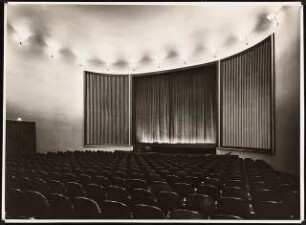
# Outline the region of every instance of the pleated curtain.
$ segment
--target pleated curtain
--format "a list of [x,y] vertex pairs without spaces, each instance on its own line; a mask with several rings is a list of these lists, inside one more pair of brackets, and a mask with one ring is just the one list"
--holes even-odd
[[272,59],[271,44],[272,38],[270,37],[259,44],[244,52],[229,58],[220,61],[221,95],[221,146],[226,147],[269,150],[272,146],[272,74]]
[[105,75],[97,73],[85,72],[85,145],[129,144],[129,79],[127,75]]
[[184,70],[170,72],[157,75],[140,76],[133,78],[134,97],[135,127],[136,143],[184,144],[216,144],[216,120],[217,116],[216,105],[217,100],[216,95],[216,77],[217,75],[216,64]]
[[133,104],[135,108],[135,117],[136,136],[137,142],[148,143],[161,142],[166,143],[170,143],[170,120],[169,116],[170,108],[170,100],[169,96],[170,92],[169,87],[170,83],[168,82],[170,81],[168,76],[156,75],[148,75],[150,76],[137,77],[133,79],[134,86],[136,95],[134,99]]

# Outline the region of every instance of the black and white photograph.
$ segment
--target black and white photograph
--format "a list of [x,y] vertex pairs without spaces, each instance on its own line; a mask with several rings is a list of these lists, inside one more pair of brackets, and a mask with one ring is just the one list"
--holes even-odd
[[301,2],[288,2],[8,2],[4,3],[3,112],[2,177],[2,221],[31,223],[40,222],[159,222],[199,223],[238,222],[249,223],[276,222],[297,223],[304,220],[304,73],[303,6]]

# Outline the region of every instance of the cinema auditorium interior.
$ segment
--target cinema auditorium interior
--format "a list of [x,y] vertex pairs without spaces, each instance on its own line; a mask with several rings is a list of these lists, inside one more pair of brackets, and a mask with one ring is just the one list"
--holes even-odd
[[302,207],[301,154],[301,137],[302,71],[303,65],[301,19],[303,8],[300,3],[239,3],[234,4],[184,3],[129,3],[64,3],[15,3],[5,3],[4,68],[4,160],[4,220],[69,220],[130,221],[239,220],[249,221],[262,220],[300,220]]

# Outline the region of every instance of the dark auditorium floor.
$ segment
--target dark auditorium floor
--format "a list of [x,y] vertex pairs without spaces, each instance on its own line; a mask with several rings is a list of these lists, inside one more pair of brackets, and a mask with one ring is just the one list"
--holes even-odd
[[129,152],[104,152],[78,151],[74,152],[62,152],[32,155],[6,159],[6,219],[27,219],[31,218],[40,219],[299,219],[299,202],[300,196],[298,179],[276,171],[262,160],[242,159],[234,155],[176,154],[153,153],[149,154]]

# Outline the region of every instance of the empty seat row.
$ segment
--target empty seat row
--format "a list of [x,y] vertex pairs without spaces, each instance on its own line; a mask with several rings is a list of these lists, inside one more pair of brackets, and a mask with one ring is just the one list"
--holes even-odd
[[[105,202],[109,202],[126,207],[131,218],[141,217],[136,208],[141,208],[141,212],[151,210],[151,218],[155,212],[165,218],[173,218],[178,212],[181,217],[216,218],[294,218],[299,218],[299,196],[298,181],[288,175],[275,171],[267,164],[259,160],[255,161],[251,159],[241,159],[236,156],[199,155],[187,154],[145,154],[114,152],[80,152],[76,151],[40,154],[7,160],[6,173],[6,189],[16,189],[24,193],[36,192],[45,197],[50,205],[58,205],[57,199],[67,198],[75,214],[75,199],[82,199],[92,205],[97,205],[98,211],[94,218],[107,217]],[[7,214],[12,217],[28,215],[17,215],[8,211]],[[76,217],[73,213],[66,217]],[[136,205],[145,205],[142,207],[136,207]],[[162,213],[157,213],[158,209]]]

